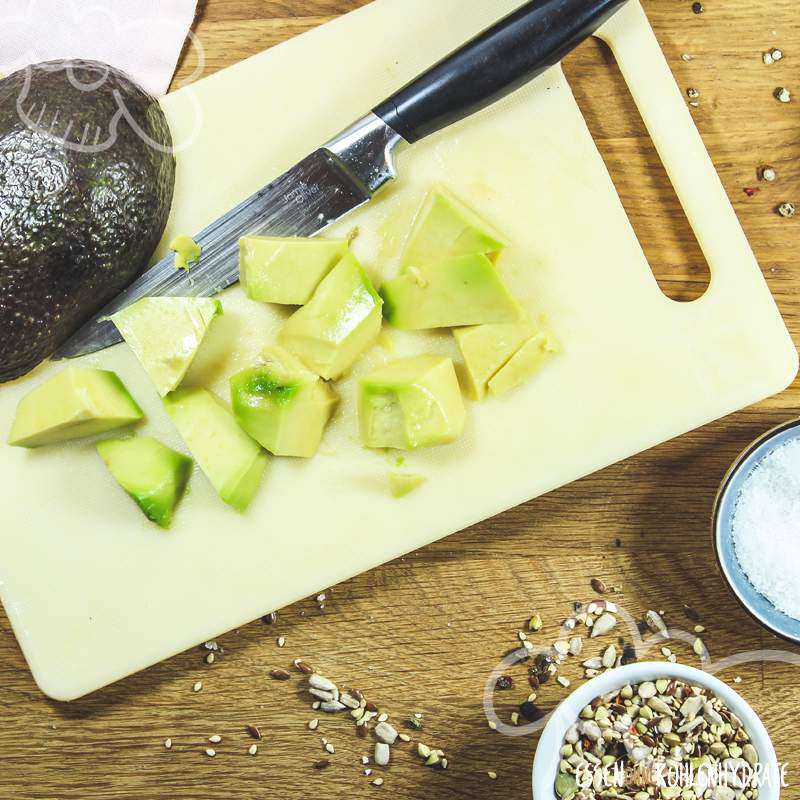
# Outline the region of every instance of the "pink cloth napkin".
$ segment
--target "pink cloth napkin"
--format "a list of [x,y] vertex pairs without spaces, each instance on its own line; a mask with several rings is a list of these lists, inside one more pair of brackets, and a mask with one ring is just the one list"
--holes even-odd
[[6,75],[29,64],[54,59],[83,58],[105,62],[126,72],[145,89],[156,96],[166,93],[196,12],[196,0],[0,0],[0,73]]

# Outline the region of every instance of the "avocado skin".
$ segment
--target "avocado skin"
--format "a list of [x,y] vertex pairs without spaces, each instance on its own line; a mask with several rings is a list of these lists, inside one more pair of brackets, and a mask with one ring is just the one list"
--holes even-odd
[[[176,174],[170,129],[159,104],[120,71],[92,60],[35,64],[0,81],[0,383],[26,373],[55,351],[71,334],[130,283],[146,267],[164,231],[171,206]],[[106,141],[115,115],[119,115],[112,145],[98,152],[86,152],[68,145],[79,145],[86,129],[90,132],[87,141]],[[54,118],[53,135],[25,124],[18,111],[18,100],[29,87],[21,107],[36,121],[44,105],[41,127],[47,129]],[[122,115],[115,94],[121,98],[125,113],[158,148],[149,145]],[[101,83],[87,92],[87,85]]]

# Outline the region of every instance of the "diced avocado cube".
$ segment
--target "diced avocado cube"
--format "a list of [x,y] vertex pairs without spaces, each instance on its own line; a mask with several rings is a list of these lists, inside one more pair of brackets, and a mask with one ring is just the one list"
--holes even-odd
[[396,360],[374,371],[359,381],[358,407],[362,442],[368,447],[381,448],[413,449],[452,442],[461,434],[465,421],[465,410],[458,382],[452,361],[448,358],[432,355],[424,355]]
[[147,518],[163,528],[169,528],[175,510],[185,491],[193,466],[192,460],[186,456],[169,448],[149,436],[135,438],[103,440],[97,444],[97,451],[117,482],[139,506]]
[[348,251],[348,243],[344,240],[328,240],[317,238],[280,238],[251,236],[240,239],[240,280],[248,296],[256,301],[295,305],[302,305],[307,303],[322,280],[344,256]]
[[430,192],[418,215],[405,247],[401,262],[401,271],[410,266],[425,270],[428,266],[450,258],[472,255],[483,255],[492,256],[500,252],[506,246],[502,236],[488,223],[446,189],[440,187]]
[[480,400],[486,395],[489,380],[498,372],[527,340],[537,333],[537,328],[528,317],[517,322],[480,325],[453,329],[453,332],[465,362],[467,383],[467,395],[473,399]]
[[113,315],[111,319],[142,365],[162,397],[180,385],[192,363],[211,324],[223,311],[220,301],[212,298],[182,297],[146,297]]
[[169,248],[175,252],[175,265],[177,269],[188,271],[191,264],[199,262],[202,254],[202,247],[189,236],[184,234],[175,237],[169,244]]
[[426,480],[425,476],[416,474],[393,471],[388,473],[388,480],[390,492],[394,498],[402,498],[421,486]]
[[558,351],[559,347],[553,338],[545,333],[540,333],[529,339],[493,377],[488,382],[489,391],[494,395],[502,395],[520,386],[537,373],[547,358]]
[[230,410],[215,396],[203,388],[178,389],[164,398],[164,405],[182,437],[201,469],[224,501],[239,511],[246,510],[258,490],[269,456],[240,428]]
[[20,401],[8,440],[9,445],[31,448],[94,435],[136,423],[144,417],[143,412],[114,372],[90,368],[68,367],[30,392]]
[[335,379],[345,373],[365,350],[375,342],[380,332],[382,320],[381,311],[382,302],[365,271],[353,255],[348,252],[322,281],[309,302],[298,310],[288,319],[279,335],[280,343],[299,357],[306,367],[326,380]]
[[522,310],[503,282],[491,261],[483,255],[472,255],[448,259],[427,267],[423,272],[412,266],[403,274],[383,284],[381,292],[384,302],[384,316],[395,327],[408,330],[415,330],[520,321]]
[[334,391],[315,374],[306,369],[298,359],[282,348],[275,346],[266,349],[262,355],[263,365],[243,370],[230,379],[233,412],[237,420],[246,433],[276,456],[311,457],[316,453],[324,431],[338,399]]

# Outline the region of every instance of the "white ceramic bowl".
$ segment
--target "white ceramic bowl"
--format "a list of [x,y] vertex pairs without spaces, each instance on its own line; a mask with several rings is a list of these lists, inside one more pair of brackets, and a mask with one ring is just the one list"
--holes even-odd
[[556,709],[545,727],[536,751],[533,770],[533,800],[559,800],[553,788],[560,761],[559,753],[567,730],[578,718],[581,710],[595,698],[627,685],[660,678],[673,678],[710,689],[743,723],[765,769],[769,769],[773,778],[771,784],[762,786],[758,800],[779,800],[780,790],[773,777],[777,774],[777,757],[771,740],[762,722],[747,702],[724,682],[701,670],[681,664],[666,662],[640,662],[608,671],[587,682],[567,697]]

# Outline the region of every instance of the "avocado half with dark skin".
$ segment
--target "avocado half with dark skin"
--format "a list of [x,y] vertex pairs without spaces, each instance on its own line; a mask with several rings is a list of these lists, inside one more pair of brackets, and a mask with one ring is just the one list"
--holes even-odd
[[71,334],[124,288],[146,267],[166,227],[174,190],[175,168],[170,129],[159,103],[123,73],[103,63],[88,61],[54,61],[34,65],[0,80],[0,383],[21,376],[55,351]]

